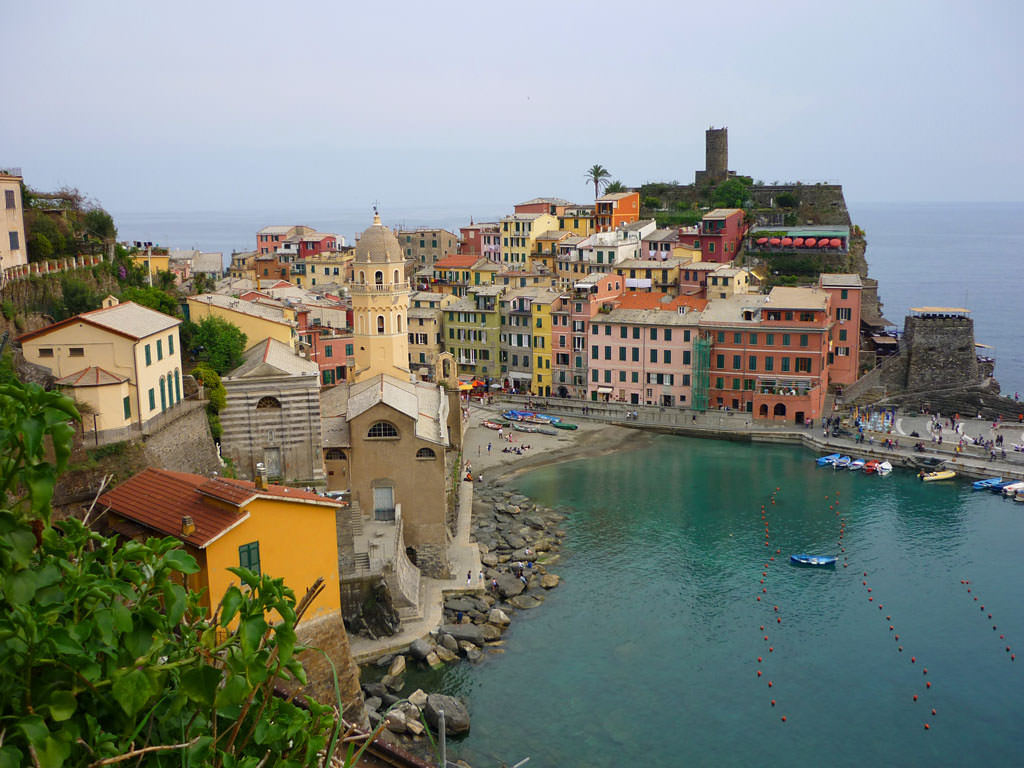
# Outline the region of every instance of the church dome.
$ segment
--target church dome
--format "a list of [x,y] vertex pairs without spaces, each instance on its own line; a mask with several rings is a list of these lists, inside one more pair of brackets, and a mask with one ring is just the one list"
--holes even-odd
[[397,238],[391,230],[381,224],[379,215],[375,215],[373,225],[365,230],[359,238],[355,248],[355,262],[383,263],[388,262],[404,262],[402,250]]

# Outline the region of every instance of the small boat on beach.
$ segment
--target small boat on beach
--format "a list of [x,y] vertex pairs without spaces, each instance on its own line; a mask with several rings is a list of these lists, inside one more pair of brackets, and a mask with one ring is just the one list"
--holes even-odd
[[864,468],[866,461],[862,458],[857,458],[850,462],[848,466],[849,471],[856,471]]
[[504,428],[509,426],[507,422],[498,422],[489,420],[485,420],[481,422],[482,426],[496,431]]
[[887,476],[891,474],[893,468],[891,463],[887,461],[882,461],[878,466],[876,470],[877,475],[882,476]]
[[552,426],[558,429],[569,430],[578,430],[578,425],[570,423],[564,422],[559,421],[552,424]]
[[880,463],[878,460],[873,459],[868,461],[864,464],[863,470],[864,474],[871,474],[876,472]]
[[973,489],[978,490],[986,490],[997,484],[1001,484],[1003,482],[1001,477],[997,477],[975,481],[972,485]]
[[816,459],[817,466],[821,466],[832,465],[836,460],[840,458],[840,454],[835,453],[830,455],[822,456]]
[[804,554],[791,554],[790,559],[793,564],[804,566],[821,567],[834,567],[837,561],[837,557],[833,556],[819,556]]
[[514,410],[511,409],[502,413],[503,417],[511,421],[518,421],[530,423],[547,424],[554,424],[560,422],[560,417],[553,416],[534,412]]
[[841,456],[832,463],[833,467],[839,469],[844,469],[848,468],[851,462],[851,458],[848,456]]
[[952,479],[956,477],[956,472],[952,470],[940,470],[929,472],[920,472],[917,476],[924,482],[932,482]]
[[549,427],[531,423],[516,422],[512,422],[510,426],[515,430],[519,432],[549,435],[556,435],[557,431],[554,429]]

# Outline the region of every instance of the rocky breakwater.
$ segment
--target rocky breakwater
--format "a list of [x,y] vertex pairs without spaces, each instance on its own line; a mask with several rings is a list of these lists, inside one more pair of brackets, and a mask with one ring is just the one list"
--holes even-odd
[[564,531],[559,527],[565,515],[539,506],[521,494],[506,490],[499,481],[493,488],[475,487],[472,534],[481,552],[482,574],[474,574],[470,585],[476,590],[447,597],[444,606],[444,622],[438,630],[412,643],[406,653],[382,656],[364,674],[364,680],[387,670],[379,680],[362,684],[367,712],[373,726],[380,725],[407,750],[427,757],[431,749],[425,725],[436,731],[439,722],[438,713],[443,710],[448,734],[468,733],[470,726],[469,712],[464,703],[452,697],[419,689],[403,696],[407,670],[439,669],[450,663],[482,663],[488,655],[504,653],[502,637],[518,611],[536,608],[544,602],[546,592],[559,585],[559,577],[548,569],[557,561]]

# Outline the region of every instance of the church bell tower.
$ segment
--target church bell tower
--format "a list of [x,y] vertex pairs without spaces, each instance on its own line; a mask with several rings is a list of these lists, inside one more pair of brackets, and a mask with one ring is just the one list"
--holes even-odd
[[381,224],[380,218],[375,209],[373,225],[364,231],[356,244],[351,289],[353,312],[355,368],[353,378],[357,382],[382,374],[410,381],[407,318],[409,299],[409,285],[405,276],[405,260],[398,240],[391,230]]

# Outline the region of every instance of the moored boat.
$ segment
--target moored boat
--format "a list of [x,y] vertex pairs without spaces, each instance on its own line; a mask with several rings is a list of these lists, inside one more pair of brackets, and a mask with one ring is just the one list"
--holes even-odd
[[804,554],[791,554],[790,558],[791,563],[804,566],[825,567],[834,566],[837,561],[837,557],[833,556],[819,556]]
[[890,462],[886,461],[882,461],[877,467],[876,472],[879,476],[887,476],[891,473],[893,468]]
[[1017,481],[1003,487],[1002,492],[1004,495],[1012,497],[1018,492],[1024,491],[1024,481]]
[[863,472],[866,474],[871,474],[876,472],[880,464],[878,460],[873,459],[866,462],[863,468]]
[[508,426],[508,423],[504,422],[500,422],[489,420],[485,420],[480,423],[486,428],[494,430],[499,430],[504,428]]
[[856,471],[864,468],[866,461],[862,458],[855,458],[848,466],[849,471]]
[[552,424],[552,426],[558,429],[569,430],[574,430],[578,429],[578,425],[570,423],[564,422],[557,422]]
[[1003,482],[1001,477],[997,477],[975,481],[972,485],[973,489],[978,490],[988,489],[997,484],[1001,484]]
[[833,468],[848,468],[851,462],[851,457],[847,456],[841,456],[833,462]]
[[930,482],[953,479],[957,476],[955,471],[946,469],[929,472],[919,472],[918,477],[924,482]]
[[840,454],[834,453],[826,456],[822,456],[816,459],[816,465],[821,466],[832,465],[836,460],[840,458]]
[[1016,481],[1010,480],[992,484],[987,489],[998,494],[1002,493],[1005,488],[1014,484]]

